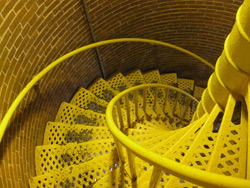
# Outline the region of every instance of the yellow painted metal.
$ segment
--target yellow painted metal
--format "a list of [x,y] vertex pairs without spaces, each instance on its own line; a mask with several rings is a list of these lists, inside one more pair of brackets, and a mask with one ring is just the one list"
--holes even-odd
[[[208,166],[208,163],[211,157],[211,153],[212,153],[214,149],[214,145],[216,141],[217,137],[218,134],[213,132],[214,126],[213,122],[214,123],[221,109],[217,106],[215,106],[212,113],[209,116],[207,120],[199,131],[198,134],[190,146],[189,150],[185,153],[180,161],[181,165],[182,164],[188,165],[201,170],[206,170]],[[181,188],[188,187],[192,187],[196,186],[182,179],[179,179],[173,176],[167,178],[165,176],[164,179],[170,179],[165,183],[167,188],[168,187],[177,187]],[[177,153],[179,153],[178,151],[177,149]],[[205,115],[208,116],[208,114]]]
[[[249,179],[250,181],[250,135],[249,137],[250,133],[250,121],[248,121],[248,140],[247,143],[248,141],[247,147],[248,145],[247,150],[247,172],[246,170],[247,175],[247,179]],[[247,109],[249,109],[250,107],[249,108],[250,102],[250,82],[248,82],[248,88],[247,92],[245,96],[246,106],[247,104]],[[246,111],[248,112],[248,120],[250,119],[250,110]]]
[[106,139],[111,139],[112,137],[111,133],[110,132],[107,127],[98,127],[82,125],[81,124],[75,125],[70,125],[62,123],[54,122],[48,122],[45,129],[43,145],[51,145],[55,144],[64,145],[70,143],[80,143],[97,140]]
[[177,82],[177,74],[175,73],[169,73],[167,74],[162,74],[160,75],[161,79],[161,83],[167,85],[169,85],[176,86]]
[[80,88],[73,97],[70,103],[75,105],[81,108],[92,110],[96,112],[103,113],[105,113],[108,102],[95,96],[95,95],[86,89],[84,88]]
[[[163,170],[168,172],[173,175],[186,180],[202,186],[211,187],[248,187],[249,182],[245,180],[232,177],[228,177],[226,176],[203,171],[186,166],[165,158],[161,156],[154,152],[148,150],[135,143],[117,129],[112,118],[112,111],[113,106],[116,102],[118,100],[124,95],[129,92],[133,92],[133,89],[139,89],[143,88],[143,85],[131,88],[123,92],[118,94],[110,103],[108,107],[106,112],[108,125],[112,133],[121,143],[123,145],[137,156],[150,163],[161,168]],[[211,181],[211,179],[215,179],[218,181]],[[177,142],[181,145],[184,142]],[[190,128],[190,130],[196,130],[191,128]],[[156,87],[151,85],[150,87]],[[204,118],[205,120],[208,118]],[[197,131],[200,129],[196,129]],[[191,140],[193,139],[191,136]],[[196,131],[192,132],[195,133]]]
[[113,89],[108,83],[108,82],[101,78],[99,78],[99,79],[95,81],[92,85],[88,87],[88,90],[94,94],[98,97],[108,102],[117,94],[119,93],[119,92]]
[[[243,102],[239,110],[236,107],[236,101],[232,95],[229,95],[228,101],[223,118],[221,123],[217,141],[214,147],[214,151],[212,154],[211,159],[208,164],[208,170],[214,172],[226,175],[227,176],[232,176],[242,178],[246,178],[247,152],[248,137],[247,132],[247,112]],[[235,114],[235,108],[237,109]]]
[[135,69],[137,70],[134,70],[125,75],[125,77],[128,81],[130,84],[130,85],[135,86],[142,84],[146,84],[146,83],[142,74],[140,70],[139,69]]
[[250,4],[248,0],[245,0],[237,12],[235,24],[231,32],[227,37],[224,45],[224,49],[222,54],[219,58],[217,62],[214,74],[210,78],[208,84],[208,92],[212,100],[219,105],[224,111],[229,94],[231,94],[238,99],[242,98],[247,91],[247,81],[249,77],[250,70],[249,61],[250,41],[249,19]]
[[[181,132],[176,134],[182,137],[180,137],[174,140],[173,139],[172,146],[167,149],[164,151],[162,151],[162,155],[167,158],[174,160],[172,161],[180,162],[188,151],[189,151],[190,147],[192,144],[194,139],[195,139],[204,123],[207,120],[208,116],[207,114],[200,119],[192,124],[192,126],[190,126],[184,130],[178,132]],[[157,180],[159,180],[162,178],[166,180],[169,177],[164,177],[167,175],[163,173],[158,173],[158,176],[160,177],[153,177]],[[155,184],[158,184],[160,182],[155,182]],[[165,175],[162,177],[160,176]]]
[[66,145],[49,145],[37,146],[35,151],[36,165],[36,174],[39,175],[58,171],[62,171],[65,167],[75,165],[86,162],[95,158],[103,156],[114,151],[115,149],[113,139],[108,139],[110,140],[91,141],[83,143],[76,144],[74,143],[70,143]]
[[120,91],[122,91],[131,87],[133,86],[128,82],[128,81],[123,75],[121,72],[118,72],[114,74],[107,79],[107,81],[111,86],[114,89]]
[[[190,100],[184,95],[180,95],[178,102],[178,103],[180,110],[180,115],[185,119],[189,120],[190,118],[191,109],[190,108]],[[179,88],[187,92],[188,93],[193,94],[194,84],[194,80],[186,79],[177,79],[178,87]]]
[[57,122],[59,122],[71,125],[78,124],[82,124],[90,126],[107,126],[106,123],[106,118],[104,114],[98,113],[95,112],[91,110],[87,110],[83,109],[71,104],[64,102],[63,102],[60,107],[57,113],[55,120]]
[[161,80],[160,73],[158,69],[154,70],[152,70],[147,72],[143,74],[143,77],[146,83],[156,83],[161,84]]
[[53,171],[49,173],[31,178],[29,182],[30,186],[31,187],[40,188],[44,188],[67,187],[91,187],[100,179],[105,176],[108,172],[113,171],[113,169],[117,168],[116,164],[119,164],[118,158],[116,154],[116,152],[112,152],[100,157],[96,157],[96,158],[84,163],[82,163],[78,165],[74,165],[67,167],[66,167],[61,171]]
[[201,100],[202,95],[205,89],[201,87],[197,86],[194,86],[194,95],[193,95],[197,100]]
[[147,39],[133,38],[124,38],[120,39],[115,39],[103,41],[91,44],[85,46],[75,50],[61,57],[49,65],[39,73],[36,75],[34,77],[26,86],[20,93],[11,105],[3,119],[0,125],[0,141],[1,141],[6,129],[9,122],[15,110],[18,106],[22,100],[32,87],[45,75],[51,70],[55,67],[69,58],[81,52],[101,46],[114,43],[131,42],[137,42],[155,44],[173,48],[189,55],[199,60],[205,64],[213,69],[214,69],[214,66],[202,58],[195,54],[189,51],[171,44],[154,40]]
[[202,99],[201,103],[202,107],[206,113],[210,114],[216,103],[213,103],[215,102],[211,99],[207,88],[206,88],[204,92],[203,91]]
[[208,84],[208,91],[210,95],[211,93],[210,98],[213,100],[224,110],[226,105],[229,94],[229,92],[226,88],[222,86],[220,81],[219,81],[215,71],[210,77]]

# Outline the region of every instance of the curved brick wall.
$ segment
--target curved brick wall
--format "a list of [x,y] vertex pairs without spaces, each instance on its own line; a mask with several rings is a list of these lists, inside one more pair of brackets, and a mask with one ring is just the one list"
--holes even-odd
[[[66,53],[81,46],[91,43],[91,37],[82,6],[82,0],[73,0],[69,1],[63,0],[0,0],[0,121],[16,96],[32,77],[54,60]],[[168,42],[180,46],[197,54],[214,64],[222,49],[225,38],[232,28],[236,11],[243,0],[175,0],[167,1],[161,0],[144,1],[140,0],[126,1],[115,0],[97,1],[86,0],[95,36],[97,41],[114,38],[127,37],[134,37],[149,38]],[[69,100],[79,86],[87,87],[93,80],[101,75],[94,50],[78,55],[59,66],[45,77],[38,84],[25,98],[16,112],[0,146],[0,187],[16,188],[21,187],[28,187],[28,178],[35,175],[34,164],[34,147],[41,144],[46,121],[53,120],[60,102]],[[111,45],[99,48],[105,71],[107,76],[118,70],[125,72],[134,68],[139,68],[145,71],[154,68],[159,68],[161,72],[177,72],[179,76],[194,79],[198,85],[205,86],[211,70],[188,56],[170,49],[145,44],[129,43]]]

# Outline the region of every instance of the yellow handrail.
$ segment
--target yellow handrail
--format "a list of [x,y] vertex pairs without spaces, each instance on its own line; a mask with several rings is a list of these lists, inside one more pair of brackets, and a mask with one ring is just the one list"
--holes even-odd
[[119,39],[113,39],[90,44],[75,50],[61,57],[49,65],[39,73],[33,77],[33,78],[25,87],[19,94],[11,105],[4,117],[0,125],[0,144],[8,124],[14,112],[24,97],[33,86],[45,75],[56,66],[63,62],[65,60],[79,53],[93,48],[114,43],[131,42],[136,42],[147,43],[165,46],[168,47],[173,48],[189,55],[199,60],[205,64],[213,69],[214,69],[214,66],[210,63],[206,61],[206,60],[195,54],[189,51],[182,48],[165,42],[161,42],[156,40],[147,39],[135,38],[123,38]]
[[146,149],[128,138],[125,134],[122,133],[116,125],[113,118],[114,108],[117,102],[124,96],[136,90],[143,89],[148,87],[152,88],[161,87],[174,90],[183,94],[198,102],[196,99],[187,93],[179,89],[172,86],[168,86],[160,84],[145,84],[143,85],[136,86],[123,91],[118,94],[110,101],[106,111],[106,116],[107,124],[111,132],[114,136],[116,140],[124,146],[130,152],[131,152],[138,157],[155,166],[160,169],[180,178],[205,187],[217,188],[221,187],[228,188],[234,188],[238,187],[245,188],[249,187],[250,181],[243,179],[232,177],[230,177],[210,172],[199,170],[194,168],[190,166],[184,165],[164,157]]

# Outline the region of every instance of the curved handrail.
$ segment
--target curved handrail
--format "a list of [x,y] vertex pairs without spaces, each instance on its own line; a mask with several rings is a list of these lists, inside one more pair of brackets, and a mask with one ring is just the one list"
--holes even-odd
[[210,63],[206,61],[206,60],[195,54],[189,51],[177,46],[168,43],[155,40],[148,39],[134,38],[122,38],[118,39],[114,39],[98,42],[91,44],[85,46],[77,49],[59,58],[55,61],[53,62],[45,68],[39,73],[33,77],[33,78],[25,87],[19,94],[11,105],[4,117],[0,125],[0,144],[8,124],[14,112],[24,97],[33,86],[45,75],[56,66],[63,62],[65,60],[79,53],[93,48],[114,43],[131,42],[137,42],[148,43],[165,46],[168,47],[173,48],[189,55],[199,60],[205,64],[213,69],[214,69],[214,66]]
[[[131,140],[123,133],[119,129],[115,124],[113,117],[114,107],[121,98],[127,94],[139,89],[142,89],[146,87],[163,87],[174,90],[180,92],[193,99],[194,97],[183,91],[179,89],[172,86],[168,86],[160,84],[145,84],[143,85],[135,86],[123,91],[118,94],[110,101],[106,110],[106,118],[107,124],[111,132],[117,140],[131,152],[135,154],[135,155],[149,163],[154,165],[163,170],[178,177],[192,182],[202,186],[214,188],[215,187],[219,188],[220,187],[228,188],[237,187],[249,187],[250,181],[248,180],[232,177],[230,177],[210,172],[199,170],[189,166],[181,164],[170,159],[164,157],[144,148],[138,144]],[[195,98],[194,100],[198,102]]]

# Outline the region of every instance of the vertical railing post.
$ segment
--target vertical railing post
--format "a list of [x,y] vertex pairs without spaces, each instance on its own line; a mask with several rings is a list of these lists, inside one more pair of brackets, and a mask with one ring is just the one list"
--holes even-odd
[[165,89],[165,98],[163,106],[163,112],[166,113],[166,109],[168,106],[168,100],[169,90],[167,89]]
[[147,99],[147,88],[143,88],[143,109],[146,115],[146,113]]
[[154,96],[154,103],[153,108],[155,112],[157,107],[158,93],[158,89],[156,86]]
[[150,181],[150,185],[149,188],[155,188],[157,187],[161,177],[162,177],[163,173],[164,172],[160,169],[156,167],[154,167],[151,177]]
[[137,180],[136,169],[135,160],[135,156],[131,151],[127,150],[129,164],[131,175],[132,187],[134,187],[132,188],[137,187]]
[[131,125],[131,121],[130,112],[131,114],[130,109],[130,107],[128,95],[127,93],[125,96],[125,102],[126,110],[127,118],[127,122],[128,128],[132,128]]
[[137,120],[139,120],[139,110],[138,97],[138,92],[136,89],[133,94],[134,94],[135,109],[135,115]]
[[[125,157],[124,153],[122,149],[122,146],[116,138],[114,136],[114,142],[116,146],[117,150],[117,153],[120,160],[123,165],[125,162]],[[119,116],[118,114],[118,117],[115,110],[114,109],[116,108],[113,108],[112,114],[114,122],[118,128],[118,123],[117,119]],[[121,111],[120,107],[117,107],[117,103],[114,107],[116,107],[118,113],[119,115],[119,111]],[[120,110],[117,109],[119,108]]]
[[120,127],[120,129],[123,133],[124,131],[124,124],[122,115],[120,101],[117,101],[116,106],[119,119]]

